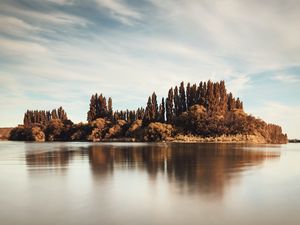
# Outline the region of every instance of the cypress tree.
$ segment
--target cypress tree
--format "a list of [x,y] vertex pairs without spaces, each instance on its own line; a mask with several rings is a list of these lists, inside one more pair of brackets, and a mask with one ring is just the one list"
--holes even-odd
[[89,110],[87,114],[87,118],[88,122],[90,122],[96,119],[97,117],[97,108],[96,110],[97,106],[96,102],[97,100],[97,93],[96,95],[92,95],[90,101]]
[[177,118],[181,112],[180,111],[181,107],[180,105],[180,101],[178,91],[178,87],[176,86],[174,90],[174,113]]
[[190,92],[191,98],[191,106],[197,104],[197,85],[195,84],[193,84],[191,88],[191,94]]
[[51,113],[51,118],[54,119],[58,119],[58,117],[57,113],[55,109],[53,109]]
[[165,102],[163,97],[162,99],[162,101],[161,106],[162,104],[161,113],[161,122],[164,123],[165,123]]
[[239,100],[241,99],[237,98],[236,103],[236,108],[239,109],[243,109],[243,103]]
[[159,114],[158,121],[162,123],[165,123],[165,105],[164,98],[162,98],[162,100],[159,106]]
[[213,107],[213,112],[219,115],[221,110],[220,109],[220,85],[217,81],[215,84],[214,82],[214,86],[213,90],[214,92]]
[[228,109],[227,104],[227,93],[224,80],[223,79],[220,83],[220,111],[222,115],[224,115]]
[[172,123],[173,121],[173,101],[174,97],[173,92],[173,88],[170,88],[168,94],[168,98],[166,100],[166,118],[168,123]]
[[180,104],[179,110],[179,114],[182,114],[180,113],[185,112],[187,108],[186,97],[184,82],[182,81],[180,85],[179,92],[180,103],[179,106]]
[[190,83],[188,83],[186,89],[186,96],[187,108],[188,110],[191,106],[191,90]]
[[230,92],[228,95],[227,99],[228,98],[227,104],[228,110],[229,111],[231,111],[235,109],[236,107],[236,102],[234,98],[233,97],[232,93]]
[[213,83],[209,80],[207,83],[206,101],[205,108],[206,106],[207,111],[211,114],[213,110],[214,96]]
[[145,113],[143,119],[143,125],[148,125],[151,121],[151,120],[153,117],[152,111],[153,109],[152,104],[152,100],[150,96],[148,97],[147,106],[145,110]]
[[113,98],[109,97],[108,102],[108,117],[111,118],[112,118],[113,113],[112,104],[112,99]]
[[151,119],[151,122],[159,120],[158,119],[158,110],[157,97],[155,93],[156,92],[153,92],[151,100],[152,102],[152,115],[150,116],[153,116],[149,119]]

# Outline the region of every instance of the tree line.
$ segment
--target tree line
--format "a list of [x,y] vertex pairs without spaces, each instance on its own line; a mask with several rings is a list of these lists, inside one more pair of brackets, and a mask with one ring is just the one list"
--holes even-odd
[[232,111],[238,109],[243,110],[243,102],[241,102],[239,98],[235,99],[231,92],[227,93],[224,81],[216,82],[209,81],[207,82],[200,82],[199,85],[195,84],[191,85],[189,82],[185,87],[184,82],[181,82],[180,87],[176,86],[169,89],[167,98],[162,98],[160,103],[158,103],[157,96],[155,92],[149,97],[145,108],[141,107],[136,110],[117,111],[113,112],[112,105],[112,99],[110,96],[107,101],[103,94],[98,95],[97,93],[91,96],[90,103],[90,107],[87,116],[88,123],[99,118],[106,118],[114,121],[121,119],[128,122],[132,122],[139,119],[143,120],[143,124],[147,125],[153,122],[169,123],[170,124],[174,123],[175,119],[179,117],[182,113],[187,111],[192,106],[197,104],[202,105],[210,116],[220,116],[225,115],[228,111]]
[[106,98],[103,94],[93,94],[90,99],[87,115],[87,123],[74,124],[68,117],[64,109],[60,107],[51,111],[39,110],[27,110],[24,115],[24,124],[12,130],[11,135],[11,139],[15,140],[82,141],[97,141],[117,139],[128,140],[147,141],[175,140],[179,135],[187,137],[191,135],[198,137],[219,137],[223,135],[228,136],[247,135],[258,137],[260,142],[275,143],[286,143],[288,137],[283,134],[280,126],[272,124],[268,124],[263,121],[245,113],[243,109],[243,103],[239,98],[235,98],[231,92],[228,93],[224,81],[216,82],[209,81],[197,84],[193,84],[181,82],[179,86],[172,87],[168,90],[167,97],[159,99],[154,91],[148,98],[145,108],[141,107],[136,110],[113,110],[113,101],[111,97]]
[[59,109],[53,109],[52,111],[40,110],[27,110],[24,115],[23,123],[25,127],[28,127],[33,125],[36,124],[44,125],[44,126],[48,125],[50,121],[54,119],[58,119],[62,121],[68,120],[67,114],[63,108],[61,107],[57,108]]

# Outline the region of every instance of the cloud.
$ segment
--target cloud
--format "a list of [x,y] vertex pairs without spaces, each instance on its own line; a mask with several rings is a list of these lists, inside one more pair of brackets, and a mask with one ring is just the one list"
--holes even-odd
[[26,57],[26,54],[34,54],[43,53],[47,52],[47,49],[39,44],[37,43],[25,41],[16,40],[12,40],[4,38],[0,38],[1,47],[0,48],[2,50],[2,54],[8,54],[8,55],[12,54],[17,55],[21,55]]
[[300,76],[293,75],[287,74],[277,74],[279,75],[275,75],[273,78],[273,80],[279,81],[282,82],[294,84],[295,83],[299,83],[300,81]]
[[16,36],[21,36],[29,33],[30,32],[35,32],[41,30],[37,27],[27,23],[22,20],[15,17],[9,16],[0,16],[0,33],[4,33]]
[[73,0],[46,0],[52,3],[54,3],[60,5],[72,5],[73,4]]
[[11,15],[19,20],[26,21],[27,23],[43,25],[43,26],[53,24],[51,25],[68,26],[72,25],[75,26],[85,26],[90,22],[82,17],[58,10],[52,9],[52,10],[42,11],[34,10],[34,8],[24,8],[19,6],[15,6],[7,3],[3,1],[0,5],[1,7],[0,12],[4,12],[2,13],[11,17],[13,17]]
[[96,1],[100,7],[103,7],[109,10],[111,14],[111,16],[117,19],[123,23],[128,25],[132,25],[133,20],[137,20],[141,19],[141,14],[136,10],[132,7],[128,6],[124,1],[120,0],[96,0]]
[[278,68],[299,64],[300,60],[300,44],[295,37],[299,37],[299,29],[296,28],[300,26],[299,14],[296,9],[300,8],[299,2],[293,1],[289,1],[284,8],[279,1],[266,2],[256,1],[203,1],[192,1],[185,2],[179,0],[175,5],[173,1],[160,1],[152,0],[156,7],[166,15],[163,18],[163,24],[169,29],[180,31],[174,35],[181,37],[183,33],[189,40],[198,41],[197,45],[203,48],[209,48],[211,53],[222,56],[225,58],[237,59],[242,66],[239,69],[244,73],[256,73],[263,70],[280,69]]
[[251,88],[251,80],[250,76],[245,76],[247,75],[238,74],[240,75],[236,75],[232,76],[228,79],[227,86],[230,92],[232,92],[235,96],[239,96],[239,95],[241,91],[245,91],[245,89]]

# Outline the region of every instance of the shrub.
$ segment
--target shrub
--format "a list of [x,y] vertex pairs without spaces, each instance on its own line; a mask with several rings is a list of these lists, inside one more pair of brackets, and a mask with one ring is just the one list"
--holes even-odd
[[144,140],[147,141],[165,141],[172,137],[172,134],[174,130],[171,124],[165,124],[158,122],[153,122],[155,123],[150,123],[146,129],[145,132]]
[[42,131],[40,127],[35,126],[35,127],[30,128],[29,131],[27,138],[28,142],[29,141],[44,142],[45,140],[45,135],[43,131]]

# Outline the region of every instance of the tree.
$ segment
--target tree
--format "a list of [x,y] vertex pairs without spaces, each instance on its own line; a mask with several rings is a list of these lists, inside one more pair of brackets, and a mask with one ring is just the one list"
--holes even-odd
[[143,119],[143,125],[148,125],[151,121],[153,117],[153,116],[152,112],[153,113],[152,109],[153,111],[152,100],[150,96],[148,97],[147,106],[145,110],[145,113]]
[[180,104],[180,100],[178,91],[178,87],[176,86],[174,90],[174,113],[177,118],[181,112],[180,111],[181,107]]
[[214,96],[212,104],[212,109],[213,113],[215,113],[219,115],[221,110],[220,109],[220,84],[217,82],[213,84],[214,89],[213,87]]
[[165,123],[165,102],[163,97],[162,100],[159,106],[159,114],[158,121],[162,123]]
[[208,113],[211,114],[212,114],[213,109],[214,97],[213,83],[209,80],[207,83],[207,88],[205,100],[206,100],[205,102],[205,106],[207,110]]
[[58,119],[60,119],[62,121],[68,120],[67,115],[62,107],[60,106],[57,110]]
[[97,92],[96,94],[91,96],[89,110],[87,114],[87,118],[88,122],[90,122],[95,120],[98,118],[102,118],[111,119],[112,117],[113,112],[112,111],[112,100],[110,97],[108,100],[108,105],[107,107],[107,102],[105,97],[101,94],[98,96]]
[[[197,90],[198,100],[197,104],[202,105],[204,106],[205,104],[205,98],[206,92],[205,90],[206,86],[205,81],[203,84],[202,80],[199,85]],[[205,83],[205,88],[204,86]]]
[[220,83],[220,107],[219,105],[220,109],[220,112],[223,116],[227,111],[228,110],[227,103],[227,93],[224,80],[223,79]]
[[108,99],[108,116],[111,120],[113,113],[112,103],[112,99],[110,96]]
[[173,88],[170,88],[168,94],[168,98],[166,100],[166,118],[168,123],[172,123],[173,121],[173,101],[174,97],[173,92]]
[[188,83],[186,89],[186,96],[187,108],[188,110],[191,106],[191,90],[190,83]]
[[239,109],[243,109],[243,103],[239,100],[241,99],[237,98],[236,103],[236,108]]
[[96,119],[97,117],[96,112],[97,114],[96,110],[97,112],[96,108],[97,94],[96,95],[92,95],[90,101],[89,110],[87,114],[87,118],[88,122],[90,122]]
[[181,82],[179,90],[179,96],[180,102],[179,107],[180,105],[179,110],[179,114],[181,114],[181,113],[186,111],[187,107],[186,109],[187,106],[186,99],[185,89],[184,82]]
[[107,111],[108,113],[107,106],[106,98],[101,94],[99,97],[99,114],[98,118],[106,118],[107,116]]
[[228,95],[227,100],[228,98],[227,103],[228,111],[231,111],[235,109],[236,107],[236,102],[234,98],[233,97],[232,93],[230,92]]
[[190,99],[191,97],[190,102],[191,106],[195,105],[196,103],[197,105],[197,85],[195,84],[193,84],[190,91],[191,92],[190,95]]
[[151,122],[154,122],[158,120],[158,110],[157,97],[155,93],[156,92],[153,92],[151,100],[152,102],[152,112],[151,116],[152,114]]

